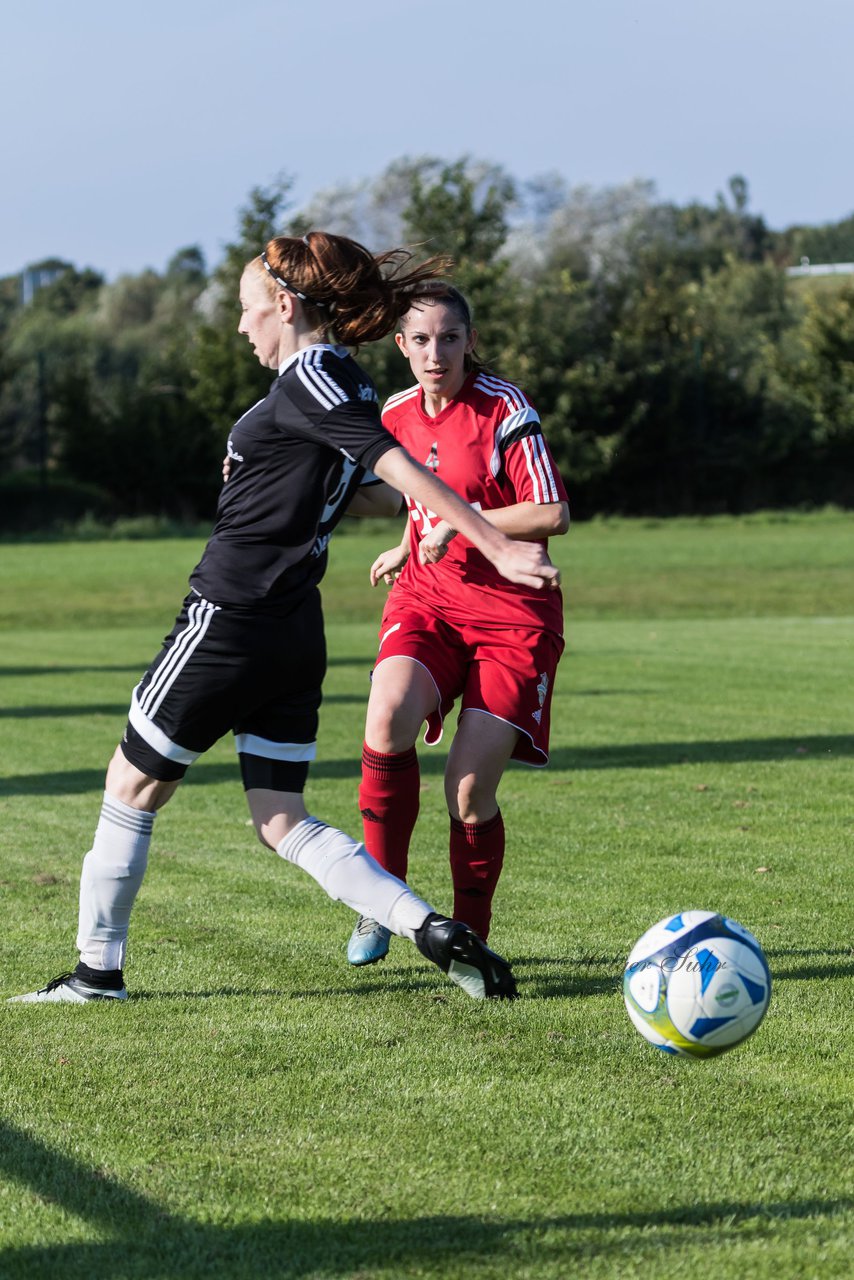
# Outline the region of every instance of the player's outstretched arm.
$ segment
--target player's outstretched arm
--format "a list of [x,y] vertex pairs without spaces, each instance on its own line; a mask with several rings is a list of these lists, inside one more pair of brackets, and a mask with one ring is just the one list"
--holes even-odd
[[[525,501],[510,506],[491,509],[480,508],[482,517],[512,540],[541,540],[565,534],[569,528],[570,520],[568,503],[564,501],[548,503]],[[418,551],[421,563],[437,563],[445,554],[456,532],[446,521],[440,521],[420,539]]]
[[502,576],[515,583],[537,588],[556,587],[559,583],[559,573],[540,544],[509,539],[465,502],[428,469],[415,462],[403,448],[398,447],[385,452],[374,466],[375,473],[388,483],[422,503],[464,536],[490,560]]

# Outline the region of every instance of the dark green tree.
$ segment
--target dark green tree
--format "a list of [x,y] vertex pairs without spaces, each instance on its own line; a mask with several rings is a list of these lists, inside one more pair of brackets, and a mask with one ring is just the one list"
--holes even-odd
[[729,199],[720,193],[713,207],[695,201],[683,206],[667,203],[655,205],[639,218],[629,232],[632,263],[641,288],[644,280],[666,271],[676,274],[684,280],[699,280],[704,272],[720,270],[728,259],[759,264],[772,256],[776,246],[776,240],[762,217],[748,212],[749,195],[746,180],[738,175],[729,181]]
[[854,286],[847,284],[837,290],[813,289],[807,293],[799,326],[771,352],[774,376],[770,387],[776,401],[783,404],[801,428],[801,437],[808,432],[809,449],[803,451],[801,465],[794,469],[787,500],[797,502],[833,502],[849,507],[854,505]]

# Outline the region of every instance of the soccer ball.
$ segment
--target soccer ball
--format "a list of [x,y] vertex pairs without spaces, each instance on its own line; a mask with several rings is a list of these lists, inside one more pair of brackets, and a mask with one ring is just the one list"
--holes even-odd
[[756,1030],[768,1007],[771,990],[770,972],[759,942],[748,930],[728,917],[708,911],[693,910],[666,917],[644,933],[632,950],[626,963],[623,981],[624,1000],[631,1022],[650,1043],[667,1053],[700,1058],[712,1057],[732,1048]]

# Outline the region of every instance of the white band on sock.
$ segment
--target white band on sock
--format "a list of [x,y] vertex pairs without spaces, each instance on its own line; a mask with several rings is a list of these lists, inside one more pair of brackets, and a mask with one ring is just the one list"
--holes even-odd
[[413,893],[406,884],[382,868],[367,852],[363,846],[341,831],[331,827],[314,817],[308,815],[277,845],[277,853],[285,860],[296,864],[317,880],[331,898],[342,901],[359,914],[376,920],[397,935],[414,940],[415,932],[434,909]]
[[130,914],[146,869],[155,813],[135,809],[105,792],[92,849],[85,855],[81,877],[77,945],[82,960],[91,968],[106,970],[121,969],[124,962]]

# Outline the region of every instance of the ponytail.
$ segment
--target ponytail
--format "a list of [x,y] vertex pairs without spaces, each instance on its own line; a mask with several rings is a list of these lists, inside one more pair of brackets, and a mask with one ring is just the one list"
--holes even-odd
[[302,238],[277,237],[268,242],[263,254],[253,261],[265,275],[270,292],[283,288],[295,295],[301,302],[309,324],[326,331],[343,345],[352,347],[379,339],[392,331],[420,288],[448,271],[452,263],[446,256],[435,256],[412,267],[413,253],[400,248],[376,255],[352,239],[314,230]]

